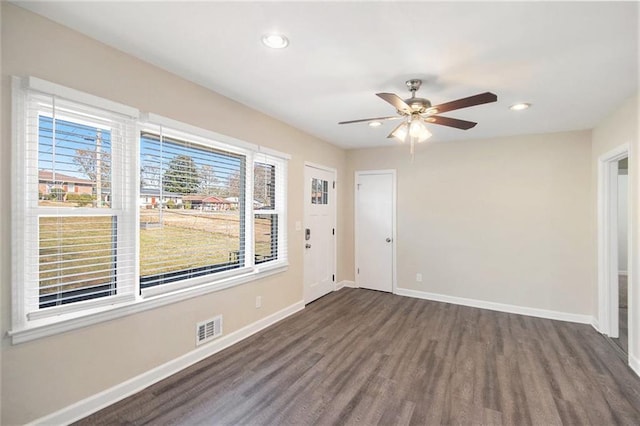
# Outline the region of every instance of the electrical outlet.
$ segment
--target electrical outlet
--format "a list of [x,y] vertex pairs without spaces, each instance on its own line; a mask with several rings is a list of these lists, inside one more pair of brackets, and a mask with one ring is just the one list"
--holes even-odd
[[423,278],[421,273],[417,273],[416,276],[416,281],[418,282],[422,282]]
[[256,296],[256,302],[255,304],[256,308],[261,308],[262,302],[262,297],[260,296]]

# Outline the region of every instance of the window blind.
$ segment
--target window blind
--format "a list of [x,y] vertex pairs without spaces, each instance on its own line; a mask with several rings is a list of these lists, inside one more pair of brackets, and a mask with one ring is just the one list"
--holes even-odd
[[253,204],[254,218],[254,258],[256,265],[272,261],[279,261],[286,262],[287,258],[286,229],[286,185],[287,163],[283,159],[259,152],[254,155],[253,180],[253,194],[254,200]]
[[246,202],[247,156],[241,153],[220,149],[208,141],[204,141],[194,136],[168,132],[164,127],[158,126],[157,131],[142,131],[140,138],[140,281],[141,289],[241,268],[247,265],[246,228]]
[[134,290],[135,254],[133,221],[125,213],[132,197],[133,175],[130,171],[134,166],[126,153],[127,143],[135,133],[135,123],[131,118],[35,91],[27,91],[25,105],[26,121],[24,141],[25,145],[22,174],[24,191],[23,204],[15,207],[23,214],[25,255],[21,261],[24,265],[26,314],[31,318],[58,314],[60,310],[74,310],[70,305],[77,302],[110,303],[117,297],[132,297]]

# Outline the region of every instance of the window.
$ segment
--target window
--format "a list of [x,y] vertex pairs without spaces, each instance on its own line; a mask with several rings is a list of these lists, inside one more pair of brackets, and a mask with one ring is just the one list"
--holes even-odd
[[311,204],[328,204],[328,181],[315,178],[312,179]]
[[140,284],[144,288],[234,269],[244,265],[245,241],[242,237],[245,227],[245,185],[246,155],[228,152],[182,139],[167,137],[162,134],[143,132],[141,136],[140,160],[141,168],[141,195],[146,196],[140,207]]
[[264,162],[256,162],[254,165],[254,211],[256,212],[254,223],[255,262],[257,264],[277,259],[278,255],[278,218],[277,207],[279,202],[276,198],[276,165]]
[[144,120],[137,120],[138,112],[132,108],[33,78],[24,81],[14,77],[13,242],[13,333],[15,342],[55,333],[61,328],[54,327],[29,334],[31,329],[46,328],[66,319],[90,318],[90,322],[98,322],[105,312],[129,312],[159,305],[238,284],[280,270],[287,265],[286,216],[286,155],[151,114]]
[[14,227],[14,239],[23,249],[21,253],[14,252],[15,280],[23,284],[16,293],[21,296],[21,309],[26,321],[56,315],[79,308],[134,299],[134,239],[129,207],[131,172],[127,167],[126,141],[134,134],[135,124],[131,117],[74,102],[37,91],[28,91],[22,99],[23,131],[16,150],[14,212],[22,226]]

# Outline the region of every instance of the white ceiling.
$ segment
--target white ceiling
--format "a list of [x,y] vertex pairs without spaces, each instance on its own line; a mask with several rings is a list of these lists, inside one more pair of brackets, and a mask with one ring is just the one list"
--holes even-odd
[[[468,131],[430,125],[434,141],[469,139],[592,128],[600,119],[638,90],[638,3],[588,2],[501,2],[497,3],[463,2],[41,2],[18,2],[17,4],[249,106],[336,145],[347,148],[393,145],[386,137],[396,122],[391,121],[376,129],[363,124],[337,125],[341,121],[395,114],[394,108],[374,95],[378,92],[393,92],[408,98],[405,80],[418,77],[425,81],[418,95],[436,104],[487,91],[497,93],[498,102],[443,114],[480,123]],[[282,50],[269,50],[260,43],[261,35],[273,31],[282,32],[290,38],[289,48]],[[509,111],[508,106],[517,102],[531,102],[534,107],[522,112]]]

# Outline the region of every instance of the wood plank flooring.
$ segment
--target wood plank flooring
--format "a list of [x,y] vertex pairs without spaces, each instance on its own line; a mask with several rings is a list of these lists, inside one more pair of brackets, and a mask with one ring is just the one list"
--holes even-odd
[[626,275],[619,275],[618,286],[619,284],[619,307],[618,311],[619,317],[619,338],[612,338],[611,341],[615,344],[626,354],[628,354],[628,281]]
[[197,425],[238,424],[293,425],[330,424],[393,425],[416,424],[566,425],[588,424],[601,425],[640,424],[640,380],[620,359],[611,345],[590,326],[535,318],[403,297],[374,291],[345,288],[308,305],[306,309],[253,336],[79,422],[83,425],[106,424],[178,424]]

